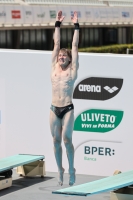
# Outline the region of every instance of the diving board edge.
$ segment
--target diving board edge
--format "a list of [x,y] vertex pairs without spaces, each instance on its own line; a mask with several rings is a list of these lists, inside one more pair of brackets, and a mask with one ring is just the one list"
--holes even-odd
[[75,196],[86,196],[86,197],[91,195],[107,192],[112,191],[123,188],[128,186],[133,185],[133,182],[131,182],[127,184],[118,185],[120,186],[110,187],[103,190],[98,190],[94,192],[86,193],[77,192],[73,191],[69,192],[70,191],[64,191],[64,192],[59,190],[51,192],[54,194],[59,194],[66,195],[70,196],[68,195]]
[[[20,166],[30,163],[40,160],[46,159],[44,158],[46,157],[42,155],[38,155],[26,154],[18,154],[16,155],[7,157],[7,159],[10,158],[14,158],[16,156],[31,156],[32,158],[32,159],[24,161],[18,161],[20,162],[13,164],[15,165],[9,165],[2,168],[2,170],[0,167],[0,173],[3,172],[5,172],[6,171],[14,168]],[[3,160],[1,159],[0,159],[1,162]]]
[[70,196],[68,195],[75,196],[87,196],[91,194],[89,193],[82,193],[78,192],[80,193],[76,192],[78,193],[74,192],[64,192],[56,191],[52,191],[53,194],[59,194],[66,195]]

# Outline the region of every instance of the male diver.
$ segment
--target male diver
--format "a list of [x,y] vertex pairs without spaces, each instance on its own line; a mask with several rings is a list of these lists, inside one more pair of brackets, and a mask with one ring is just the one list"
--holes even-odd
[[54,150],[56,162],[58,167],[59,179],[58,181],[60,185],[63,185],[63,175],[65,170],[62,165],[62,151],[61,142],[63,138],[66,149],[68,159],[69,167],[69,185],[72,186],[75,182],[75,178],[74,157],[74,148],[72,142],[72,136],[74,121],[74,107],[72,102],[73,90],[74,83],[77,77],[77,71],[79,66],[78,59],[78,53],[79,33],[79,29],[78,16],[76,11],[73,15],[70,20],[74,23],[74,32],[72,44],[72,50],[64,49],[60,49],[60,26],[63,20],[64,20],[64,16],[62,15],[62,11],[58,11],[55,24],[54,43],[54,47],[52,55],[52,68],[51,72],[52,92],[52,103],[50,113],[50,127],[53,139],[54,146]]

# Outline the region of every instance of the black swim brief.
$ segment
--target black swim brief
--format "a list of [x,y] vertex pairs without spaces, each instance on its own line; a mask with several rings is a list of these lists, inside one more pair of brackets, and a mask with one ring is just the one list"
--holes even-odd
[[72,104],[69,105],[64,107],[58,107],[51,105],[50,109],[55,113],[58,118],[62,119],[66,113],[73,109],[74,109],[74,105]]

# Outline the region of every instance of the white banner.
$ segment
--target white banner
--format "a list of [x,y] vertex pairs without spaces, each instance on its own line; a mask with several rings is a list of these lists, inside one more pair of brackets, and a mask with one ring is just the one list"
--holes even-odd
[[104,8],[99,8],[100,20],[100,21],[106,23],[104,22],[108,22],[107,19],[108,19],[107,14],[107,10]]
[[14,18],[15,15],[14,10],[14,6],[5,6],[6,17],[5,24],[14,24],[15,22],[15,16]]
[[117,8],[113,7],[112,10],[112,22],[119,22],[119,20],[121,16],[120,12],[120,8],[115,7]]
[[131,8],[130,7],[131,19],[131,23],[133,20],[133,9]]
[[121,17],[123,22],[131,22],[131,14],[130,9],[124,8],[122,9],[121,10]]
[[110,8],[106,8],[107,14],[107,19],[106,19],[108,23],[112,22],[112,15],[113,17],[112,9]]
[[[97,54],[79,53],[79,64],[78,77],[74,86],[73,97],[75,121],[73,135],[73,142],[75,150],[75,163],[76,173],[81,174],[105,176],[112,175],[116,169],[123,171],[132,170],[133,166],[133,162],[132,153],[133,149],[132,140],[133,142],[132,125],[133,114],[132,107],[133,98],[132,89],[133,82],[131,70],[132,70],[133,57],[129,55]],[[3,116],[6,116],[6,132],[2,136],[3,144],[2,149],[6,148],[6,153],[0,149],[0,157],[21,153],[26,154],[32,154],[45,155],[46,159],[46,169],[53,172],[57,171],[57,167],[54,156],[53,147],[53,141],[49,126],[49,116],[51,100],[51,83],[50,79],[51,63],[51,52],[37,51],[27,51],[21,50],[17,51],[1,50],[1,55],[0,80],[3,78],[6,84],[6,92],[4,98],[4,85],[2,81],[0,90],[1,96],[0,107],[2,119],[0,126],[5,124]],[[63,165],[66,173],[68,169],[68,162],[65,148],[63,142]],[[6,142],[3,141],[6,134]],[[4,111],[4,102],[6,108]]]
[[[72,5],[73,6],[69,6],[69,13],[70,19],[72,15],[73,17],[75,10],[77,12],[79,20],[79,22],[82,22],[83,21],[82,16],[83,18],[83,9],[81,5],[81,7]],[[81,9],[80,10],[80,8],[81,8]]]
[[11,11],[12,13],[12,18],[14,19],[14,23],[17,24],[23,24],[24,22],[23,8],[23,6],[15,5],[13,10]]
[[6,19],[6,14],[5,7],[1,5],[0,8],[0,24],[4,24]]
[[57,6],[49,6],[48,8],[49,12],[50,22],[51,22],[55,23],[56,19],[56,15],[58,10],[57,11]]
[[6,148],[5,143],[6,145],[6,141],[7,137],[6,139],[5,124],[5,116],[6,118],[5,113],[5,80],[2,78],[0,78],[0,158],[3,158],[6,154]]
[[31,6],[25,6],[13,5],[11,6],[0,6],[0,22],[3,24],[31,24],[33,23],[38,25],[41,24],[46,24],[51,23],[51,25],[53,25],[55,21],[56,17],[56,13],[60,10],[62,10],[64,17],[65,15],[64,23],[70,23],[70,19],[73,14],[74,10],[78,12],[79,23],[86,23],[84,22],[93,23],[109,23],[107,22],[113,23],[113,22],[117,23],[121,22],[122,23],[126,22],[128,23],[132,22],[133,16],[133,10],[132,8],[112,7],[100,7],[80,6],[72,6],[74,5],[68,6],[62,6],[58,5],[54,6],[51,5],[47,6],[41,6],[37,5]]
[[101,22],[100,14],[99,9],[100,8],[93,8],[93,22]]
[[85,10],[85,6],[77,6],[77,10],[79,14],[79,23],[82,22],[86,22],[86,15]]
[[57,9],[57,11],[60,11],[61,10],[63,14],[64,17],[65,15],[65,18],[63,22],[68,23],[72,22],[71,21],[70,8],[69,6],[59,6],[58,4]]
[[41,24],[42,20],[42,17],[46,16],[45,15],[44,11],[42,14],[41,7],[39,6],[33,6],[33,11],[34,21],[33,19],[34,24]]
[[42,12],[41,16],[42,20],[42,24],[45,23],[43,24],[48,23],[50,22],[50,20],[49,11],[47,6],[41,6],[41,14]]
[[92,23],[94,19],[93,12],[93,8],[91,7],[87,7],[86,5],[85,10],[85,22],[91,23],[91,21]]
[[33,14],[34,16],[33,11],[33,7],[31,6],[23,6],[24,16],[24,23],[27,24],[32,24],[33,22]]

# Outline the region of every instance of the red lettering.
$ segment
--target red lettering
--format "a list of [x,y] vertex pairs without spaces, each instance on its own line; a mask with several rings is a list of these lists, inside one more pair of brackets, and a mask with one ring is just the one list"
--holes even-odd
[[21,17],[21,11],[19,10],[12,10],[12,18],[15,19],[20,19]]

